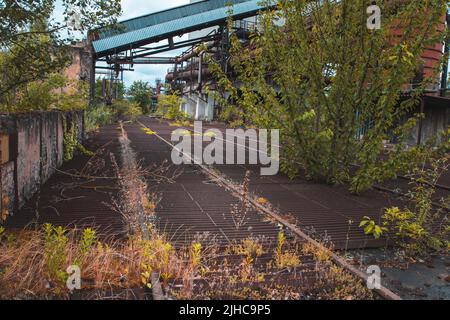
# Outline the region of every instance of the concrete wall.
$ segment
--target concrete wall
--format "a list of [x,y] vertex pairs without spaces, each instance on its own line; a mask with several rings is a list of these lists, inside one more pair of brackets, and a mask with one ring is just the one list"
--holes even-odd
[[1,189],[0,196],[0,222],[1,224],[2,217],[6,217],[10,215],[14,212],[14,205],[16,202],[15,186],[14,177],[14,162],[10,162],[1,166],[0,167],[0,191]]
[[10,144],[10,156],[9,161],[0,165],[0,199],[4,199],[1,203],[0,212],[7,211],[10,216],[25,204],[55,172],[63,163],[64,147],[64,131],[74,126],[77,130],[77,138],[80,143],[83,138],[84,127],[83,111],[61,113],[63,112],[48,112],[10,115],[6,114],[0,114],[0,134],[9,134]]
[[183,95],[183,102],[181,106],[181,110],[189,115],[193,119],[197,120],[212,121],[214,114],[214,99],[212,95],[202,94],[202,97],[197,91],[192,93],[188,93]]
[[[69,51],[71,58],[72,63],[64,70],[63,74],[70,80],[78,81],[80,80],[89,83],[92,75],[93,58],[90,46],[85,40],[84,42],[80,42],[74,45],[70,46]],[[69,92],[76,89],[69,87],[64,88],[64,91]]]

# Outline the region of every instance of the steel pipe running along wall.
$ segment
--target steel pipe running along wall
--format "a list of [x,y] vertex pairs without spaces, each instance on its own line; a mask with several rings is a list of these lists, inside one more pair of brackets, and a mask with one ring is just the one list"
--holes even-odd
[[[199,51],[197,51],[198,47],[193,47],[192,50],[180,56],[175,58],[175,62],[176,64],[180,64],[194,57],[200,56],[198,55],[203,52]],[[209,49],[213,47],[216,43],[215,41],[210,41],[206,43],[206,47]]]
[[[199,57],[199,63],[198,67],[193,70],[189,70],[185,69],[184,71],[176,72],[169,72],[166,76],[166,81],[170,82],[176,80],[185,80],[193,78],[198,78],[198,82],[200,83],[202,78],[210,74],[209,68],[203,68],[202,64],[203,62],[202,56],[205,52],[204,50],[198,51],[198,47],[193,47],[190,51],[180,56],[175,59],[176,64],[180,64],[187,61],[192,58]],[[207,49],[210,49],[216,45],[216,41],[210,41],[206,43]]]
[[188,54],[178,61],[184,61],[198,57],[198,65],[192,67],[195,69],[189,69],[187,68],[181,71],[173,72],[169,72],[166,76],[166,81],[170,82],[176,80],[188,80],[196,78],[198,79],[198,83],[202,83],[202,78],[206,77],[210,75],[210,70],[208,67],[204,68],[203,63],[204,59],[203,58],[205,51],[196,52],[194,50]]
[[[188,71],[176,72],[178,73],[171,72],[166,75],[166,80],[168,81],[181,80],[188,80],[192,78],[198,79],[200,73],[198,69],[192,71]],[[206,77],[210,75],[210,71],[209,68],[202,68],[201,75],[202,78]]]

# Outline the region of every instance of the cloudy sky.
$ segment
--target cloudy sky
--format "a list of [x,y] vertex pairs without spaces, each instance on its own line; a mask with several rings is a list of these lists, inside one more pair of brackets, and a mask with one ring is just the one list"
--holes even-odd
[[[189,3],[189,0],[163,0],[165,1],[157,0],[122,0],[122,7],[123,13],[119,20],[124,20],[146,14]],[[135,72],[124,72],[124,79],[127,86],[128,86],[135,80],[143,80],[148,82],[153,85],[156,78],[164,79],[167,69],[171,67],[168,65],[134,65]],[[162,54],[168,56],[168,54],[173,55],[178,52],[173,53],[169,52],[169,53]]]
[[[122,14],[118,21],[120,21],[151,13],[186,4],[190,2],[189,0],[121,0],[122,4]],[[133,81],[138,80],[148,81],[152,86],[157,78],[164,79],[167,69],[171,67],[170,65],[134,65],[134,72],[124,72],[124,79],[126,86],[130,86]],[[61,21],[63,14],[63,10],[61,1],[57,1],[54,16],[56,20]],[[180,51],[170,52],[162,54],[162,56],[175,56],[180,54],[183,50]]]

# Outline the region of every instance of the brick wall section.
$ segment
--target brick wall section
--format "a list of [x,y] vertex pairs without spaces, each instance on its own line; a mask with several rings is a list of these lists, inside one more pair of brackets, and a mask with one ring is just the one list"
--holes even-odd
[[78,141],[82,142],[84,135],[84,116],[82,111],[64,113],[55,111],[49,112],[22,114],[11,115],[7,114],[0,114],[0,134],[7,134],[16,139],[9,146],[17,150],[10,150],[12,155],[10,161],[0,165],[0,199],[4,200],[1,204],[0,211],[7,210],[10,216],[25,204],[55,172],[55,170],[63,164],[64,146],[64,130],[73,126],[78,129],[77,134]]

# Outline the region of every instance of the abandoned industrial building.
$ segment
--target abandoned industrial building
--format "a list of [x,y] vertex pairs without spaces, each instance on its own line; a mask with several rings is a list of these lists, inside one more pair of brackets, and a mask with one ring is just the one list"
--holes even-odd
[[[42,7],[38,18],[23,18],[30,4],[0,6],[7,20],[0,55],[0,223],[0,299],[295,300],[449,299],[450,123],[449,44],[450,13],[447,2],[379,1],[176,0],[176,6],[149,4],[139,17],[127,1],[110,0],[109,13],[95,12],[99,0],[88,0],[90,14],[72,7],[59,11],[88,25],[71,32],[82,34],[83,41],[68,44],[46,39],[44,34],[54,32],[51,9]],[[23,72],[17,58],[24,57],[27,45],[52,58]],[[370,28],[366,7],[380,5],[381,28]],[[197,161],[185,150],[207,154],[217,162]],[[189,148],[178,150],[174,138],[186,138]],[[276,164],[276,172],[261,174],[268,165]],[[128,15],[126,21],[120,17],[120,8]],[[254,309],[252,314],[263,314],[266,310]],[[37,70],[28,80],[26,72]]]

